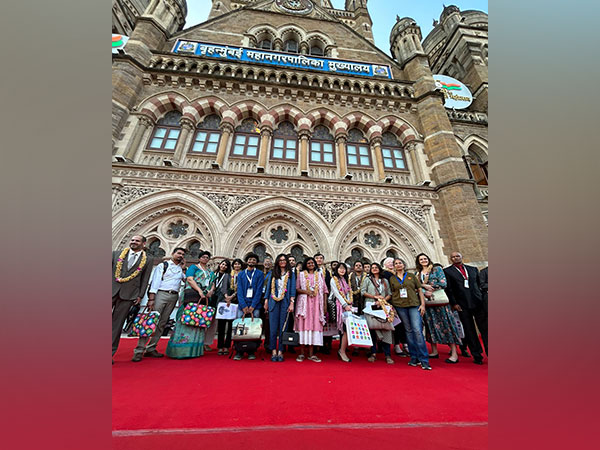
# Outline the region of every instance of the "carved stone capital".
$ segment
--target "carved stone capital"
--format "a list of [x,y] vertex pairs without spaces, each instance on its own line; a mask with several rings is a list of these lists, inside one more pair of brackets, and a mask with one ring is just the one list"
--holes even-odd
[[370,144],[373,146],[381,146],[382,142],[382,137],[380,136],[375,136],[370,140]]
[[138,118],[140,126],[147,128],[153,127],[155,124],[154,120],[148,116],[144,115],[139,115]]
[[231,124],[227,122],[222,122],[219,127],[222,133],[226,133],[231,134],[234,132],[234,126]]
[[265,137],[271,137],[273,133],[273,129],[268,125],[264,125],[260,127],[261,133],[261,137],[267,136]]
[[345,133],[341,134],[336,135],[335,139],[337,145],[338,144],[343,141],[344,145],[347,141],[347,136]]
[[414,141],[409,141],[404,147],[405,150],[410,153],[411,152],[417,149],[417,143]]
[[298,132],[298,135],[300,139],[308,139],[311,137],[311,133],[310,130],[303,129]]
[[192,131],[194,128],[195,130],[195,124],[191,119],[184,117],[183,116],[180,120],[180,122],[181,126],[189,131]]

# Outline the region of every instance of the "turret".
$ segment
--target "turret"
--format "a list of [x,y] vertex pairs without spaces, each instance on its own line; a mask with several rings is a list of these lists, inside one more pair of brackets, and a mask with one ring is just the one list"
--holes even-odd
[[354,13],[354,20],[355,24],[353,28],[357,32],[370,41],[374,43],[374,40],[372,32],[372,21],[368,11],[367,0],[346,0],[345,5],[345,10]]
[[231,4],[231,0],[212,0],[212,7],[208,17],[208,21],[209,20],[229,12],[232,10]]
[[421,32],[420,28],[412,18],[407,17],[400,19],[397,15],[397,21],[390,34],[390,48],[392,56],[401,64],[403,64],[414,56],[417,55],[425,55],[421,43]]
[[454,5],[446,6],[445,5],[440,17],[440,22],[444,29],[447,35],[450,35],[454,27],[460,23],[462,18],[460,13],[460,9]]

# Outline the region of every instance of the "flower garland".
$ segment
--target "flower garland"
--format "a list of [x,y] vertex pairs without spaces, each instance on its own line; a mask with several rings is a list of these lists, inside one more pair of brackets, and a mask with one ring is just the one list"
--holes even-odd
[[313,272],[314,282],[314,286],[311,286],[308,277],[308,271],[304,269],[304,276],[307,284],[307,288],[308,286],[312,292],[313,290],[315,294],[314,296],[317,297],[319,292],[319,286],[318,279],[319,273],[316,271]]
[[142,251],[142,253],[139,266],[131,275],[125,278],[121,278],[121,273],[124,259],[130,249],[127,246],[121,253],[117,261],[115,272],[114,276],[116,281],[120,283],[125,283],[132,280],[139,274],[146,264],[147,260],[145,251]]
[[358,289],[354,290],[352,290],[352,294],[353,296],[357,294],[361,291],[362,282],[364,281],[364,273],[363,273],[358,281],[355,274],[354,278],[357,282]]
[[284,275],[283,280],[283,289],[281,294],[278,298],[275,294],[275,288],[276,282],[275,277],[272,277],[271,288],[271,295],[274,301],[281,301],[284,297],[287,291],[287,283],[289,276],[289,271]]
[[232,269],[230,276],[231,274],[231,278],[230,287],[233,292],[237,291],[237,277],[239,273],[239,272],[237,273],[233,270]]
[[[349,286],[347,290],[342,290],[342,288],[340,286],[338,277],[334,276],[333,278],[336,286],[339,292],[344,296],[349,293],[350,293],[350,289]],[[348,304],[352,304],[352,298],[350,298],[349,301],[347,301]]]

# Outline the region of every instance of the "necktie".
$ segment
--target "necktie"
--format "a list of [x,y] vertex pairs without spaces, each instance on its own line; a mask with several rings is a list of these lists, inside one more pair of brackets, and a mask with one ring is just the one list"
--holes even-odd
[[128,269],[129,270],[132,268],[137,258],[137,256],[136,254],[132,252],[129,259],[128,266],[129,266]]

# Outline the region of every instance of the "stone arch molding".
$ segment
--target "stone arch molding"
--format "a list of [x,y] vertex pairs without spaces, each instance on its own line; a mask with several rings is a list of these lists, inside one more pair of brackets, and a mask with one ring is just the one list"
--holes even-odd
[[479,155],[483,160],[488,161],[488,142],[484,139],[479,136],[475,135],[470,135],[462,141],[458,138],[457,139],[460,146],[465,156],[468,155],[469,148],[472,144],[476,144],[479,149],[484,153]]
[[[436,257],[439,256],[429,238],[429,233],[412,218],[398,210],[389,206],[380,204],[370,204],[353,208],[338,218],[339,222],[344,224],[339,230],[334,241],[333,247],[338,258],[346,258],[353,247],[353,240],[359,232],[375,229],[379,230],[386,235],[387,239],[381,247],[374,249],[370,248],[369,252],[379,261],[384,257],[387,250],[394,247],[406,258],[415,257],[420,251]],[[364,243],[359,238],[359,243],[364,247]],[[394,246],[390,241],[396,242]]]
[[[213,204],[203,197],[181,190],[170,190],[148,195],[132,202],[126,207],[118,211],[113,217],[113,246],[120,248],[128,244],[130,238],[135,234],[149,233],[154,237],[158,237],[168,248],[162,247],[168,252],[180,243],[195,237],[203,244],[204,248],[214,253],[219,247],[220,231],[224,225],[219,219],[220,213]],[[172,238],[165,234],[165,222],[179,217],[186,218],[193,227],[185,237]],[[201,236],[197,236],[196,227],[200,230]],[[157,232],[150,231],[157,227]]]
[[[238,211],[228,224],[229,234],[229,242],[225,243],[224,254],[237,256],[244,254],[254,245],[262,239],[268,242],[268,248],[281,250],[288,249],[297,244],[301,245],[307,253],[319,251],[330,254],[327,225],[319,215],[306,205],[296,201],[282,197],[270,197],[248,205]],[[269,241],[269,236],[264,236],[264,227],[270,223],[287,224],[303,239],[295,239],[278,246]],[[263,235],[257,238],[257,234],[263,230]]]

